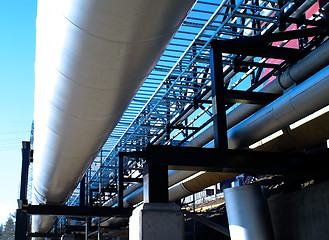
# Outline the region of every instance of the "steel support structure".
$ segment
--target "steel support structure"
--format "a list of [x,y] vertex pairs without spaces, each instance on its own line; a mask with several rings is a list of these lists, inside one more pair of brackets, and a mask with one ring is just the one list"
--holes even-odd
[[129,217],[133,209],[132,208],[128,208],[96,207],[90,207],[68,206],[48,205],[30,205],[24,206],[21,209],[30,215],[45,215],[60,216],[83,217],[107,217],[116,216]]
[[168,167],[166,164],[162,164],[154,163],[158,160],[156,160],[156,156],[152,156],[152,161],[148,162],[146,165],[144,169],[144,180],[143,184],[144,188],[143,191],[143,195],[144,203],[167,203],[168,201]]
[[31,151],[30,142],[26,141],[22,141],[22,159],[21,178],[20,193],[20,197],[18,200],[19,209],[16,210],[16,214],[15,235],[15,240],[23,240],[28,239],[27,233],[29,230],[28,225],[29,227],[29,218],[26,212],[22,210],[22,206],[27,205],[27,198],[28,178],[29,166],[31,159]]
[[[18,200],[19,206],[16,213],[16,217],[15,240],[24,240],[29,239],[32,237],[44,237],[56,239],[62,236],[56,232],[54,233],[31,233],[28,228],[29,222],[29,215],[51,215],[55,216],[78,217],[86,217],[86,222],[85,230],[86,232],[86,237],[91,228],[91,217],[110,217],[114,216],[127,217],[131,216],[133,208],[123,208],[119,207],[115,208],[107,207],[97,207],[89,206],[91,201],[88,201],[86,206],[86,196],[85,181],[85,177],[81,180],[80,187],[80,206],[37,205],[29,205],[27,201],[28,168],[31,160],[31,155],[30,142],[23,142],[22,155],[22,167],[21,180],[20,199]],[[88,194],[92,193],[91,189]]]
[[[96,227],[91,227],[91,217],[115,217],[113,216],[121,217],[130,217],[134,208],[123,208],[101,207],[79,206],[69,206],[47,205],[23,205],[21,209],[19,209],[19,214],[22,214],[23,219],[28,219],[28,215],[41,215],[75,217],[86,217],[86,222],[85,226],[79,226],[77,229],[80,231],[85,231],[85,239],[88,239],[89,232],[93,231]],[[39,237],[60,238],[62,234],[58,234],[55,230],[55,233],[31,233],[28,231],[24,231],[24,229],[19,227],[26,223],[22,221],[16,231],[15,239],[24,240],[28,239],[32,237]],[[72,232],[75,230],[71,228]]]
[[323,168],[319,169],[318,166],[324,166],[327,158],[329,157],[329,150],[324,150],[318,153],[311,154],[299,153],[262,152],[261,151],[237,150],[228,149],[224,150],[213,148],[180,147],[172,146],[150,145],[140,152],[136,152],[135,155],[145,158],[147,163],[159,166],[168,166],[169,170],[211,171],[222,172],[240,173],[242,172],[251,175],[274,174],[302,177],[309,177],[313,178],[324,174],[327,168]]
[[211,77],[212,98],[213,114],[214,138],[215,148],[225,150],[228,148],[227,137],[227,130],[226,113],[224,93],[225,92],[223,71],[222,54],[218,54],[222,52],[222,51],[219,45],[212,45],[210,55]]
[[[197,1],[194,7],[178,32],[134,99],[107,142],[103,148],[104,155],[100,154],[103,170],[95,171],[98,164],[94,164],[88,184],[93,188],[97,188],[100,182],[104,183],[107,178],[112,186],[117,183],[116,166],[119,152],[139,151],[148,144],[158,144],[162,142],[168,144],[176,144],[175,139],[179,139],[178,145],[183,145],[210,123],[213,119],[209,119],[201,126],[195,125],[185,116],[190,116],[191,112],[200,112],[202,108],[211,118],[212,112],[208,107],[204,109],[203,103],[209,104],[210,80],[210,45],[212,39],[231,39],[238,38],[244,40],[248,36],[262,34],[266,36],[270,34],[278,28],[280,24],[287,26],[289,22],[297,21],[295,11],[303,4],[305,0],[275,2],[271,1],[235,1],[227,0],[220,2],[208,0],[204,1]],[[252,82],[251,91],[282,69],[282,65],[263,62],[254,62],[233,54],[226,54],[222,62],[225,66],[225,89],[229,84],[232,71],[242,68],[245,70],[257,67],[250,75]],[[244,103],[259,103],[266,104],[272,100],[265,101],[268,97],[252,95],[252,99],[242,96],[240,100]],[[227,96],[225,100],[227,109],[233,101],[237,101],[238,97]],[[73,195],[68,204],[73,205],[79,205],[78,194]],[[272,68],[273,70],[264,77],[262,73],[262,68]],[[324,27],[324,22],[312,21],[313,26]],[[137,163],[133,159],[130,163],[126,163],[125,170]],[[310,21],[304,21],[303,24],[310,24]],[[318,33],[323,34],[318,30],[310,30]],[[195,97],[199,100],[193,105]],[[295,58],[290,53],[290,59]],[[241,95],[245,93],[233,93]],[[140,169],[143,164],[138,165]],[[276,96],[272,96],[274,100]]]
[[81,179],[80,184],[80,190],[79,201],[80,199],[79,205],[82,207],[84,207],[86,202],[86,190],[85,186],[86,182],[86,178],[85,176]]
[[124,187],[123,183],[123,179],[124,169],[123,170],[124,162],[124,155],[121,153],[119,153],[118,162],[118,172],[117,174],[118,178],[117,189],[118,203],[118,207],[121,208],[123,207],[123,187]]
[[[216,40],[211,41],[210,59],[211,77],[212,102],[213,112],[214,140],[216,149],[226,150],[228,146],[227,141],[226,104],[242,103],[249,104],[260,104],[265,105],[273,101],[281,95],[259,92],[232,90],[227,90],[224,79],[223,58],[223,53],[238,54],[234,59],[234,68],[238,70],[247,65],[251,66],[280,68],[279,65],[272,66],[265,63],[248,63],[239,59],[240,57],[244,58],[248,56],[279,59],[290,61],[290,63],[295,62],[302,58],[306,54],[300,49],[277,47],[270,45],[274,42],[315,36],[329,33],[328,21],[320,21],[320,23],[312,24],[319,27],[282,32],[250,37],[242,37],[234,39]],[[288,17],[284,17],[285,20],[292,20]],[[313,23],[313,21],[306,21],[306,23]]]
[[[187,119],[180,120],[177,116],[188,114],[193,110],[193,98],[207,92],[203,89],[210,87],[209,55],[211,39],[220,36],[227,38],[244,35],[245,31],[249,31],[250,26],[248,16],[254,16],[258,14],[254,22],[260,24],[252,26],[256,34],[271,28],[269,24],[275,20],[279,13],[289,7],[289,1],[279,6],[275,3],[252,1],[247,0],[239,2],[228,0],[222,2],[208,1],[197,1],[190,14],[187,18],[158,63],[140,90],[136,95],[132,103],[104,146],[103,150],[109,154],[104,156],[104,176],[110,176],[109,180],[113,183],[117,181],[115,171],[105,167],[116,165],[119,152],[139,151],[149,143],[153,144],[165,141],[167,145],[173,142],[177,132],[184,137],[184,141],[180,142],[180,146],[206,125],[195,126]],[[273,16],[261,16],[263,8],[273,10]],[[98,182],[99,175],[96,171],[90,184],[94,187]],[[231,60],[223,60],[224,64],[231,65]],[[207,108],[204,112],[208,115],[212,113]],[[171,137],[168,132],[172,133]]]

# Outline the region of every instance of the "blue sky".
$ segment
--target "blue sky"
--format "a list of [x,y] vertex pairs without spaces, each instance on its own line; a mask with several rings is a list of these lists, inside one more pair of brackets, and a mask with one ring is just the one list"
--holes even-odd
[[31,125],[33,118],[34,78],[35,35],[36,7],[36,0],[0,0],[0,74],[1,92],[0,96],[1,100],[0,139],[0,223],[5,221],[10,211],[14,212],[17,207],[18,189],[19,189],[21,162],[21,142],[24,140],[29,140]]

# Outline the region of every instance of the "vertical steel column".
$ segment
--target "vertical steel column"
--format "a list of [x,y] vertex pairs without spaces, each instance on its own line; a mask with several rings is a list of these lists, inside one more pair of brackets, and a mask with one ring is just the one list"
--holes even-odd
[[101,150],[100,155],[100,161],[99,176],[99,205],[102,206],[102,176],[103,160],[102,162],[103,156],[103,150]]
[[162,165],[158,165],[153,163],[149,163],[145,166],[144,171],[143,184],[144,188],[143,191],[143,195],[144,203],[168,203],[168,166]]
[[27,236],[29,221],[29,217],[26,211],[20,210],[22,209],[18,209],[16,210],[16,214],[15,233],[15,240],[24,240],[31,239],[27,237]]
[[228,148],[227,137],[227,131],[226,114],[224,92],[225,94],[224,83],[223,71],[222,56],[222,52],[219,43],[213,41],[211,44],[210,59],[211,74],[211,78],[212,84],[211,83],[212,93],[213,115],[214,137],[215,147],[222,150],[226,150]]
[[[26,141],[22,141],[22,160],[21,177],[20,196],[19,201],[19,205],[23,204],[27,204],[27,198],[28,178],[28,173],[30,161],[30,155],[31,151],[30,146],[30,142]],[[28,230],[29,220],[28,214],[24,211],[20,209],[17,209],[16,213],[15,234],[15,240],[24,240],[28,239],[27,234]]]
[[57,234],[58,232],[58,218],[57,218],[54,224],[54,233]]
[[80,197],[79,201],[80,199],[79,205],[82,206],[80,207],[85,206],[86,198],[85,200],[86,196],[85,198],[86,194],[86,191],[85,186],[86,178],[85,176],[81,179],[80,184]]
[[[86,173],[86,176],[85,174],[87,184],[86,189],[86,206],[91,206],[91,199],[90,192],[91,194],[90,185],[90,168],[89,168]],[[91,219],[88,217],[86,217],[85,220],[86,220],[85,229],[85,240],[88,240],[89,231]]]
[[119,152],[118,165],[118,174],[117,187],[118,203],[118,207],[121,208],[123,207],[123,170],[124,154],[121,152]]
[[[196,240],[196,223],[195,219],[192,218],[193,230],[193,240]],[[195,195],[193,192],[193,213],[195,213]]]
[[90,218],[86,217],[85,232],[85,240],[88,240],[89,228],[89,219]]
[[[100,155],[100,161],[99,178],[99,206],[102,206],[102,168],[103,150],[101,150]],[[101,239],[100,222],[100,218],[98,218],[98,222],[97,224],[98,228],[97,239],[99,240]]]
[[22,159],[21,178],[20,196],[20,200],[25,201],[27,201],[27,196],[28,178],[28,173],[30,161],[30,142],[26,141],[23,141],[22,144]]

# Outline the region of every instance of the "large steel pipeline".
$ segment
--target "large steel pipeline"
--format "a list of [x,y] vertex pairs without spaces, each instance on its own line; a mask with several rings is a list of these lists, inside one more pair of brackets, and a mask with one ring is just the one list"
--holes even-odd
[[[184,0],[180,1],[170,0],[134,0],[124,1],[106,0],[92,1],[86,0],[74,1],[63,0],[59,1],[39,0],[38,5],[35,74],[35,104],[34,119],[35,123],[34,146],[34,158],[33,203],[38,204],[60,204],[66,201],[79,182],[82,175],[90,165],[141,85],[154,66],[193,5],[196,0]],[[48,231],[54,219],[50,217],[33,217],[33,231],[42,232]]]

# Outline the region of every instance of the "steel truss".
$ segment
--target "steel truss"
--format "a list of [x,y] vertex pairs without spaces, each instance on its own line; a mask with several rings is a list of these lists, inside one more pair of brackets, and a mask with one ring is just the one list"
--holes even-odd
[[[285,2],[263,1],[246,0],[237,2],[226,0],[221,3],[214,1],[197,1],[190,13],[177,33],[135,97],[117,126],[104,146],[100,156],[96,160],[89,173],[90,177],[90,188],[99,188],[100,176],[102,176],[102,186],[106,186],[109,181],[115,182],[117,163],[117,157],[119,152],[140,150],[148,144],[152,144],[181,145],[187,142],[201,130],[212,122],[212,113],[211,104],[198,102],[195,110],[195,99],[201,96],[204,100],[209,100],[210,84],[210,44],[213,39],[231,39],[241,36],[257,35],[266,32],[275,27],[280,14],[293,4],[289,1]],[[223,62],[227,70],[233,68],[235,55],[224,55]],[[129,164],[125,163],[125,167],[136,168],[141,168],[143,164],[135,161]],[[70,200],[70,204],[75,205],[78,199],[78,193]],[[138,174],[128,170],[128,174],[142,177],[142,171]],[[189,117],[185,117],[188,112],[195,112]],[[229,78],[226,84],[234,85]],[[202,118],[203,123],[199,124]],[[100,164],[104,167],[99,168]]]

